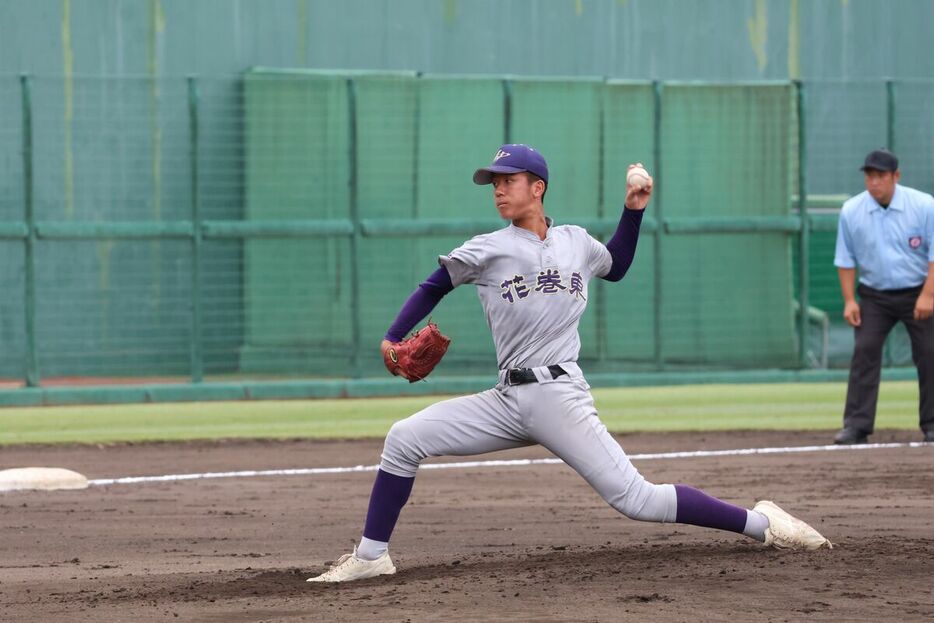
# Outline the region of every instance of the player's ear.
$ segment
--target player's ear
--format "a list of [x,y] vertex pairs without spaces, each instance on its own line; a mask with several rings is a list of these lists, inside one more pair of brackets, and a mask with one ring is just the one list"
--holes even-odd
[[545,192],[546,186],[545,182],[539,178],[533,183],[533,196],[537,199],[542,198]]

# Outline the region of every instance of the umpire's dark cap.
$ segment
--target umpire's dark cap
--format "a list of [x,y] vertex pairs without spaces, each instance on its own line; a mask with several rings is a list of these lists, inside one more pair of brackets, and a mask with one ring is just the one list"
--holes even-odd
[[481,185],[492,184],[493,174],[510,174],[522,172],[529,172],[539,177],[547,183],[548,179],[548,170],[546,162],[540,152],[525,144],[506,144],[501,146],[495,155],[491,165],[476,170],[473,176],[474,183]]
[[871,152],[866,156],[864,164],[861,168],[862,171],[875,170],[886,172],[893,172],[898,170],[898,158],[891,152],[884,148],[880,148]]

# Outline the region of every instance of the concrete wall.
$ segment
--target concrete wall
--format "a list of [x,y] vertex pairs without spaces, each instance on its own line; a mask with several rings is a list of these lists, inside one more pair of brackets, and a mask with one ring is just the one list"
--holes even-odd
[[934,3],[925,0],[651,0],[33,0],[0,0],[0,73],[127,75],[235,74],[255,65],[344,69],[402,69],[442,73],[508,73],[538,75],[594,75],[637,79],[734,80],[820,78],[934,77],[930,24],[934,23]]

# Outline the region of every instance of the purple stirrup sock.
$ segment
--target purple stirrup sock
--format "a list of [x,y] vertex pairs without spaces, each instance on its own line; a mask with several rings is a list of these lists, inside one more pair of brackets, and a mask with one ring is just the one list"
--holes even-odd
[[402,477],[388,473],[380,469],[377,474],[371,494],[363,536],[374,541],[388,542],[392,533],[401,511],[408,499],[414,483],[414,477]]
[[747,517],[747,510],[722,501],[690,486],[675,484],[677,503],[676,522],[730,531],[739,533],[743,533]]

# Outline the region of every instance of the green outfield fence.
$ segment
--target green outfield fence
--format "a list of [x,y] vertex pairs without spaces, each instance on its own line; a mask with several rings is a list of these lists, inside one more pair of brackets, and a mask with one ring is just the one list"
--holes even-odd
[[[472,235],[501,227],[486,187],[473,186],[470,175],[505,142],[533,143],[547,156],[552,176],[545,206],[557,223],[579,224],[604,241],[615,228],[624,194],[626,163],[640,160],[655,174],[656,188],[633,268],[621,284],[594,281],[590,310],[581,323],[582,364],[596,383],[646,383],[783,378],[843,378],[853,338],[845,325],[832,261],[837,212],[844,198],[863,189],[859,166],[866,151],[889,145],[902,157],[903,183],[930,192],[934,187],[934,126],[927,121],[934,102],[934,81],[821,81],[726,84],[477,76],[437,76],[400,72],[253,70],[236,77],[127,78],[0,75],[0,404],[355,395],[460,391],[489,386],[495,371],[494,349],[476,294],[470,287],[456,289],[433,315],[454,343],[430,382],[410,386],[384,375],[377,344],[407,296],[447,252]],[[889,367],[911,364],[905,335],[895,334],[886,350]],[[887,372],[909,378],[911,369]]]

